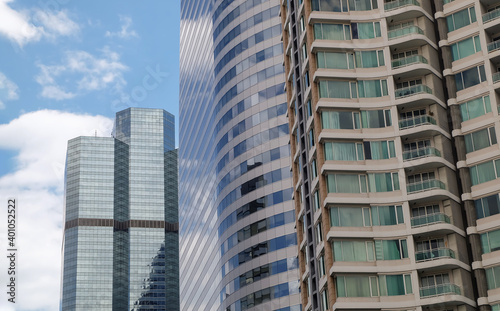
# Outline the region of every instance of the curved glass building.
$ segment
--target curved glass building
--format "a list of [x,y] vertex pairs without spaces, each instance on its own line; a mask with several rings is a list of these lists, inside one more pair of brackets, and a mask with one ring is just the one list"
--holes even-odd
[[181,310],[300,310],[298,265],[297,260],[297,240],[295,232],[295,210],[292,199],[293,188],[290,165],[289,136],[281,35],[280,1],[254,0],[182,0],[181,5],[180,79],[180,122],[179,181],[181,304]]

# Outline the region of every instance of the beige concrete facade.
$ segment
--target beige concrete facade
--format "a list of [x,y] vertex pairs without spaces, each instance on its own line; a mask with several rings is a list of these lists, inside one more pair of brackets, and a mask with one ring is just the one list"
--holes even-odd
[[500,310],[500,150],[498,145],[500,88],[500,1],[488,0],[283,0],[281,9],[290,137],[299,256],[302,306],[304,310]]

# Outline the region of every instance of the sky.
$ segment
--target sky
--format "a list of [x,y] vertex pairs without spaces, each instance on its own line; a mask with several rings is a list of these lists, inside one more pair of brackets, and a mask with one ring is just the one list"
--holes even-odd
[[[59,310],[60,289],[64,175],[65,153],[68,140],[78,136],[110,136],[115,113],[129,107],[163,108],[176,116],[176,133],[178,138],[178,94],[179,24],[180,0],[84,0],[0,0],[0,289],[0,310],[32,311]],[[17,295],[15,304],[9,303],[4,290],[7,286],[7,198],[15,198],[17,203],[17,256],[16,279]]]

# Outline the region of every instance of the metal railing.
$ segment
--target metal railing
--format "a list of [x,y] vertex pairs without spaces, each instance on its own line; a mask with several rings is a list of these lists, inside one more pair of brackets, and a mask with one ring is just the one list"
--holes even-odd
[[396,99],[414,95],[417,94],[425,93],[432,94],[432,91],[428,86],[420,84],[421,85],[417,85],[403,88],[399,89],[396,89],[395,94]]
[[421,148],[414,150],[408,151],[404,151],[403,154],[403,160],[406,161],[422,158],[432,156],[442,157],[440,151],[433,147],[424,147],[426,148]]
[[392,61],[392,68],[394,69],[418,63],[428,64],[428,63],[427,59],[420,55],[412,55],[414,56],[404,57],[406,58],[397,59]]
[[499,81],[500,81],[500,72],[496,72],[492,74],[493,83],[495,83]]
[[494,10],[493,10],[482,15],[483,23],[485,23],[494,20],[500,17],[500,9],[496,9]]
[[454,284],[442,284],[440,285],[431,286],[425,287],[421,287],[420,290],[420,297],[425,298],[427,297],[443,295],[448,294],[456,294],[460,295],[461,293],[460,287]]
[[500,40],[496,40],[498,41],[495,41],[488,43],[487,48],[489,53],[490,53],[499,49],[500,49]]
[[417,26],[408,26],[400,29],[396,29],[388,31],[388,36],[389,40],[397,38],[411,34],[424,34],[423,30]]
[[416,262],[428,261],[433,260],[444,258],[455,258],[455,252],[452,250],[448,248],[437,248],[439,249],[434,249],[416,252],[415,254]]
[[420,182],[409,184],[407,186],[407,191],[408,193],[412,193],[430,190],[433,189],[445,189],[445,185],[442,181],[434,179],[430,180],[428,180]]
[[440,223],[450,223],[450,219],[449,216],[448,216],[443,213],[433,213],[435,214],[431,214],[420,216],[412,217],[411,220],[411,226],[414,227],[426,226],[431,224]]
[[412,5],[420,6],[420,4],[418,1],[414,0],[395,0],[397,1],[393,1],[385,3],[384,6],[385,11],[388,11],[397,9],[401,7]]

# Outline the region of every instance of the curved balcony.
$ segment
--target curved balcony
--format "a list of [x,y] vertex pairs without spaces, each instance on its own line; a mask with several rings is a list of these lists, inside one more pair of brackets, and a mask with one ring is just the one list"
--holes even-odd
[[420,4],[418,1],[414,0],[398,0],[394,1],[388,2],[384,4],[384,10],[387,11],[395,10],[403,7],[410,6],[420,6]]
[[428,250],[417,252],[416,251],[415,255],[416,262],[419,262],[435,260],[445,258],[456,258],[455,256],[455,252],[452,250],[448,248],[440,248],[436,249]]
[[441,157],[441,154],[439,150],[433,147],[425,147],[427,148],[422,148],[414,150],[406,151],[403,152],[403,161],[408,161],[422,158],[427,157],[434,156]]
[[399,121],[399,127],[401,130],[418,126],[427,125],[431,125],[429,124],[435,125],[437,124],[435,119],[430,116],[426,115],[422,115],[424,116],[419,116],[411,118],[406,119]]
[[432,180],[428,180],[416,183],[408,184],[407,187],[407,193],[409,194],[436,189],[440,189],[444,190],[446,189],[445,185],[442,181],[435,179],[430,179]]
[[398,99],[402,98],[419,94],[423,94],[427,93],[428,94],[432,94],[432,89],[425,85],[419,84],[421,85],[416,85],[399,89],[396,89],[395,94],[395,98]]
[[500,40],[496,40],[498,41],[495,41],[488,43],[487,47],[488,51],[488,53],[491,53],[500,49]]
[[392,68],[395,69],[401,68],[407,66],[414,64],[428,64],[428,60],[424,57],[420,55],[415,55],[407,57],[398,59],[392,61]]
[[388,31],[388,36],[389,40],[391,40],[405,36],[407,36],[413,34],[419,34],[424,35],[424,31],[420,28],[417,26],[409,26],[398,29]]
[[443,213],[434,213],[436,214],[431,214],[422,216],[414,217],[411,218],[411,224],[412,228],[416,227],[425,226],[438,223],[450,223],[450,217]]
[[500,72],[496,72],[492,74],[492,77],[493,83],[496,83],[500,81]]
[[451,294],[461,295],[461,291],[460,287],[454,284],[439,284],[441,285],[437,285],[425,287],[421,287],[420,290],[420,297],[423,298],[433,297],[442,295]]
[[495,9],[495,10],[485,13],[482,17],[483,23],[486,23],[494,20],[500,18],[500,9]]

